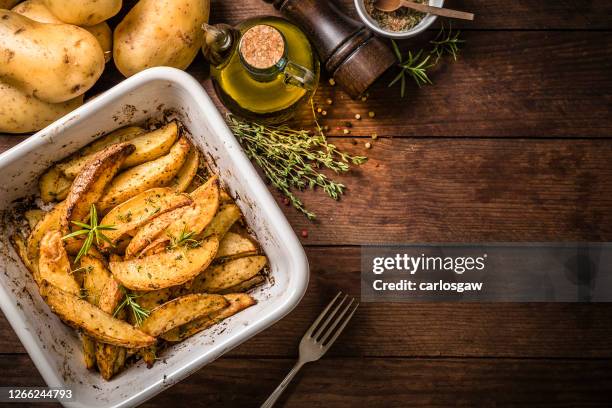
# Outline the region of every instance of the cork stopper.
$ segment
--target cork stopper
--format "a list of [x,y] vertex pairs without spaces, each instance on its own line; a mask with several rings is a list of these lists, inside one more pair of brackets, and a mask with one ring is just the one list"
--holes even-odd
[[275,28],[268,25],[259,24],[252,27],[245,32],[241,38],[239,50],[243,61],[253,68],[261,70],[269,69],[274,66],[283,58],[285,51],[285,43],[282,34]]

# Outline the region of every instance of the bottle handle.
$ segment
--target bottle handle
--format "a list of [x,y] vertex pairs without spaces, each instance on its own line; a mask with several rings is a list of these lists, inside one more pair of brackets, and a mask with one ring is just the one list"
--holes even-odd
[[314,73],[308,69],[302,66],[291,61],[287,61],[287,62],[283,70],[285,77],[284,82],[290,85],[302,88],[308,91],[311,91],[315,89],[315,84],[316,78]]

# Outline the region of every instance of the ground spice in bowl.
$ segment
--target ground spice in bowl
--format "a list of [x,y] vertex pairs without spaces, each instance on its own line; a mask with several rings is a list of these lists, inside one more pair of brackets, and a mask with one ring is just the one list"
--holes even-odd
[[[426,14],[404,7],[392,12],[387,12],[376,9],[375,4],[377,0],[364,0],[364,4],[366,11],[377,23],[381,29],[396,32],[404,32],[413,28],[424,18]],[[424,3],[424,0],[412,0],[418,3]]]

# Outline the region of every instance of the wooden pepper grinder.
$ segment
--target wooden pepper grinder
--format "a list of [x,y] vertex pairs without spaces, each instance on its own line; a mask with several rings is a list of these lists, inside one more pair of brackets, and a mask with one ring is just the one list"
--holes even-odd
[[332,0],[263,0],[272,4],[287,17],[299,26],[307,35],[317,50],[323,65],[327,71],[334,79],[351,97],[356,98],[360,96],[389,68],[396,63],[395,55],[383,41],[376,37],[362,24],[346,16]]

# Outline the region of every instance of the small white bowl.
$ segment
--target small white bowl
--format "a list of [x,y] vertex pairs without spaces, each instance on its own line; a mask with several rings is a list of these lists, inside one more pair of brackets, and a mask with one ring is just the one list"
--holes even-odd
[[[428,14],[415,26],[409,30],[400,32],[390,31],[382,29],[377,23],[367,12],[364,4],[364,0],[354,0],[356,9],[361,19],[366,25],[369,28],[376,33],[382,36],[394,39],[406,39],[417,35],[424,31],[433,24],[437,17],[436,15]],[[444,4],[444,0],[429,0],[429,6],[443,7]]]
[[309,272],[307,258],[297,237],[274,199],[241,148],[202,86],[187,73],[171,68],[151,68],[127,79],[29,138],[0,156],[0,219],[5,220],[17,204],[13,200],[36,193],[38,176],[53,162],[69,155],[103,134],[122,126],[141,123],[147,118],[161,115],[167,109],[174,111],[190,132],[192,142],[205,153],[209,163],[236,201],[269,260],[270,281],[251,292],[257,304],[213,327],[171,347],[162,354],[162,359],[149,370],[141,360],[107,382],[99,374],[84,368],[80,342],[76,332],[65,325],[51,312],[38,293],[37,287],[11,246],[9,239],[15,223],[0,221],[0,307],[49,387],[71,389],[75,399],[62,403],[69,408],[121,408],[134,407],[181,380],[279,320],[296,306],[306,290]]

